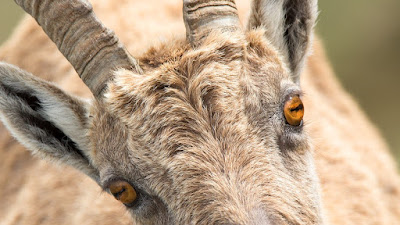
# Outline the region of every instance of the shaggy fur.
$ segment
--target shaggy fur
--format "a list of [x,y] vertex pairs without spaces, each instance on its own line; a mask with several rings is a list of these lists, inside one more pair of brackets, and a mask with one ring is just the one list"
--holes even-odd
[[[136,57],[145,72],[142,76],[126,70],[117,70],[114,82],[110,84],[105,101],[89,103],[70,96],[57,88],[13,67],[2,64],[0,87],[1,112],[24,112],[50,124],[43,127],[62,128],[60,136],[71,139],[56,138],[46,142],[46,137],[53,136],[55,130],[23,131],[27,119],[13,114],[2,116],[5,123],[25,145],[46,157],[52,157],[51,152],[61,153],[55,159],[69,163],[93,178],[89,179],[70,167],[58,166],[33,158],[1,128],[0,145],[0,186],[0,224],[132,224],[131,214],[139,224],[396,224],[400,219],[400,184],[394,163],[380,137],[356,105],[337,83],[317,41],[301,77],[302,90],[292,81],[297,71],[285,65],[288,60],[263,28],[240,35],[215,32],[206,38],[199,48],[193,49],[181,38],[175,37],[168,41],[170,34],[184,34],[181,10],[182,5],[172,1],[119,1],[94,1],[95,11],[108,27],[113,29]],[[10,40],[0,51],[0,59],[19,66],[43,78],[59,83],[65,91],[86,97],[91,96],[68,63],[32,19],[25,19]],[[99,188],[112,180],[122,178],[133,183],[141,195],[138,207],[127,209]],[[302,92],[306,110],[305,127],[300,129],[294,129],[285,124],[281,114],[282,105],[288,95]],[[44,135],[40,143],[29,142],[34,138],[23,136],[30,133],[39,133]],[[249,7],[244,2],[238,2],[238,10],[246,13]],[[27,122],[31,127],[40,128],[42,123]],[[160,38],[157,44],[149,42],[154,36]],[[69,118],[70,124],[62,122],[61,118]],[[154,45],[144,52],[144,47]]]

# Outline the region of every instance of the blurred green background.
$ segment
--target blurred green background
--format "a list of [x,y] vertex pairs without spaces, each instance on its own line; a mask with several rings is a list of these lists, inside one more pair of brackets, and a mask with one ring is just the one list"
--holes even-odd
[[[388,142],[393,152],[400,162],[400,90],[399,86],[400,82],[400,0],[319,0],[320,14],[317,27],[317,31],[323,40],[335,71],[344,86],[358,101],[371,119],[379,128]],[[14,1],[7,0],[0,3],[0,44],[8,37],[22,15],[22,10],[16,7]]]

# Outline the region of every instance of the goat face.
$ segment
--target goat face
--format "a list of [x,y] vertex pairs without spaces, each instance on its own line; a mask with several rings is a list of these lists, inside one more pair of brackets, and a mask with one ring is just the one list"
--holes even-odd
[[[175,56],[165,62],[160,62],[163,66],[153,69],[148,64],[148,73],[140,75],[124,70],[117,72],[115,82],[111,84],[104,104],[95,106],[90,135],[94,147],[91,156],[100,172],[105,189],[110,182],[122,179],[133,185],[139,194],[137,202],[130,209],[137,217],[152,221],[155,217],[181,224],[269,224],[265,220],[272,224],[314,224],[319,222],[319,208],[317,183],[310,148],[302,125],[289,125],[284,114],[284,105],[293,97],[301,95],[298,85],[292,82],[289,74],[274,48],[264,40],[261,31],[251,32],[245,37],[234,37],[222,34],[213,36],[196,50],[183,49]],[[158,49],[168,51],[167,46]],[[139,60],[153,62],[155,60]]]
[[[316,8],[314,1],[305,1],[301,4],[282,1],[254,1],[248,29],[243,31],[238,21],[234,1],[184,1],[184,16],[188,39],[163,44],[143,55],[138,65],[117,42],[104,48],[93,48],[93,58],[86,60],[82,54],[77,54],[55,36],[49,35],[74,66],[96,97],[88,103],[68,95],[52,85],[8,64],[0,64],[0,107],[3,121],[20,141],[37,154],[70,164],[93,178],[102,187],[126,205],[135,220],[143,224],[322,224],[318,183],[313,165],[312,150],[303,127],[303,108],[298,78],[310,44]],[[71,1],[75,8],[71,13],[87,11],[84,15],[94,16],[86,2]],[[43,1],[45,13],[52,12],[47,7],[60,7],[55,3]],[[100,41],[114,40],[103,33],[96,35]],[[80,40],[76,49],[91,43],[92,39],[87,42]],[[21,5],[32,14],[33,10],[22,1]],[[73,24],[66,32],[76,32]],[[43,27],[48,33],[55,29]],[[83,20],[85,16],[75,16]],[[108,63],[111,59],[118,63]],[[39,11],[37,21],[41,20]]]

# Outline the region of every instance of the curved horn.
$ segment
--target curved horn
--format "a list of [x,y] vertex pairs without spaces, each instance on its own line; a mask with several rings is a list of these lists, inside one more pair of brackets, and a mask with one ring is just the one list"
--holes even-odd
[[142,72],[137,62],[127,51],[112,31],[104,26],[97,18],[94,13],[91,4],[86,0],[14,0],[19,5],[36,20],[50,38],[57,46],[60,51],[73,66],[81,78],[93,93],[95,97],[100,97],[105,89],[107,84],[112,78],[113,71],[117,68],[126,68],[140,73]]
[[214,29],[225,31],[234,31],[240,28],[240,22],[238,16],[237,9],[234,0],[183,0],[183,14],[185,23],[186,31],[187,38],[193,46],[198,45],[204,37],[205,37]]

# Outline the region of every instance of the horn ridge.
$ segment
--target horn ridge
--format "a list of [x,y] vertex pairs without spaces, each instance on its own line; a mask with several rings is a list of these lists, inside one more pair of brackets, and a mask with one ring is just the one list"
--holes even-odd
[[240,23],[235,2],[232,0],[202,0],[198,1],[194,0],[183,0],[183,12],[186,30],[187,39],[189,40],[192,46],[196,46],[201,43],[202,39],[208,35],[212,30],[217,29],[224,32],[233,32],[240,29]]
[[45,32],[71,64],[85,83],[96,97],[101,97],[109,81],[113,80],[113,73],[115,69],[120,68],[130,69],[138,73],[143,73],[137,62],[128,52],[116,36],[112,30],[104,26],[98,19],[94,13],[92,5],[86,0],[15,0],[26,12],[32,15]]

